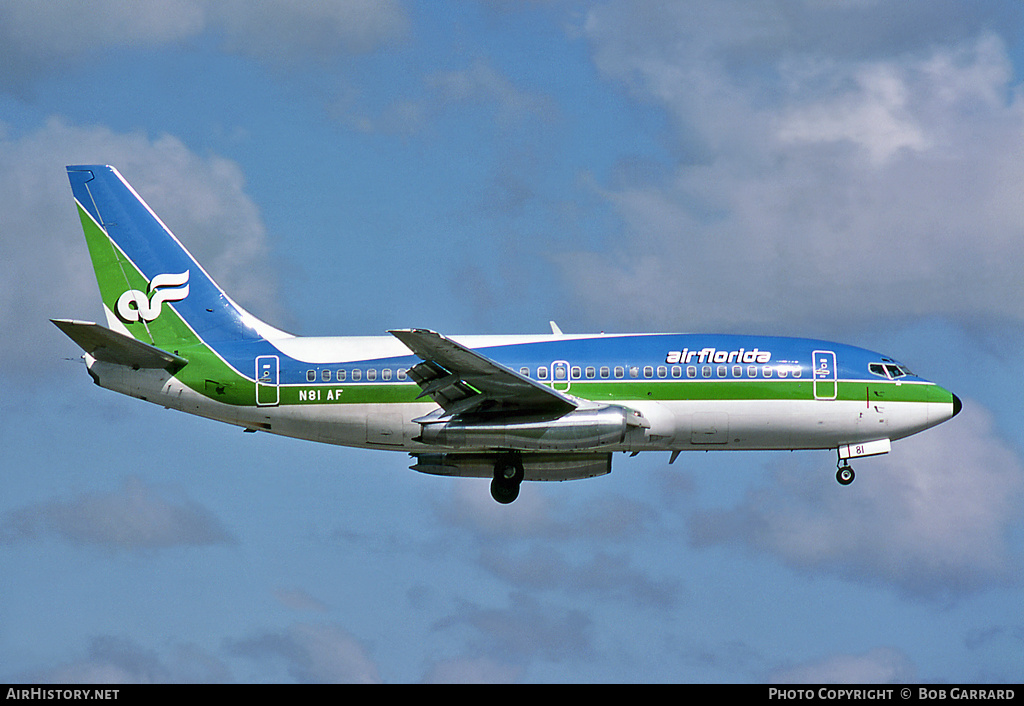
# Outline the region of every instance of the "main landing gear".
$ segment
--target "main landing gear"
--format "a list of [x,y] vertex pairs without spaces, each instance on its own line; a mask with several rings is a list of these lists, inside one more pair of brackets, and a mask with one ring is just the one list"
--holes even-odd
[[847,460],[842,460],[838,465],[838,469],[836,475],[836,479],[839,484],[846,486],[853,482],[855,475],[853,468],[849,464]]
[[502,504],[508,504],[517,499],[522,481],[524,477],[524,470],[521,457],[516,453],[501,457],[495,462],[494,475],[491,484],[491,494],[495,501]]

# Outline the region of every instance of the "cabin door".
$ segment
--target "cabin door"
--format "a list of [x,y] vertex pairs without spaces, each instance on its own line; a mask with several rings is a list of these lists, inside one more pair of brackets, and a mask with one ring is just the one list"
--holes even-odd
[[258,406],[274,406],[279,404],[279,358],[275,355],[257,356],[255,362],[256,372],[256,402]]

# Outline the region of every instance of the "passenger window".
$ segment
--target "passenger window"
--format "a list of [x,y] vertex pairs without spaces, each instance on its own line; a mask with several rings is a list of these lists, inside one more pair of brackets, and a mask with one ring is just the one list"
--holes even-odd
[[390,381],[392,378],[392,369],[383,369],[382,372],[382,379],[385,381]]
[[686,372],[688,378],[695,378],[697,375],[697,371],[695,366],[687,366]]
[[585,371],[587,379],[594,379],[596,376],[596,370],[594,367],[588,366]]
[[619,378],[620,379],[624,377],[625,373],[624,367],[620,366],[616,366],[614,369],[614,374],[615,378]]
[[764,378],[771,378],[773,374],[773,370],[771,366],[765,365],[762,369],[762,373]]
[[548,376],[548,371],[546,367],[539,367],[537,371],[537,375],[538,379],[542,380],[546,380]]
[[600,369],[600,376],[603,380],[609,378],[610,374],[610,370],[608,366],[602,366]]
[[359,369],[354,369],[351,374],[352,380],[355,381],[360,381],[362,377],[362,371]]
[[732,371],[733,377],[738,378],[742,377],[743,370],[742,366],[733,366]]
[[316,370],[308,370],[306,376],[307,382],[316,382]]
[[575,366],[570,369],[570,373],[571,379],[576,380],[581,379],[582,375],[582,371],[580,367]]
[[747,371],[747,376],[751,378],[756,378],[758,374],[758,370],[756,366],[748,366]]
[[712,377],[712,368],[709,364],[702,367],[702,375],[704,378],[708,378]]
[[399,369],[397,372],[397,379],[401,381],[401,380],[405,380],[407,376],[407,373],[405,369]]
[[336,381],[341,382],[346,380],[346,372],[343,368],[336,371]]
[[718,377],[722,378],[727,377],[728,371],[726,366],[722,365],[717,367],[717,373]]
[[527,367],[521,367],[519,371],[522,376],[526,377],[530,377],[530,369]]
[[638,378],[640,370],[638,366],[631,366],[629,370],[630,376],[632,378]]
[[332,379],[332,374],[330,370],[324,369],[321,373],[321,378],[323,382],[328,382]]
[[672,378],[681,378],[682,374],[682,370],[681,366],[672,366]]
[[668,370],[666,366],[658,366],[657,373],[659,378],[666,378],[668,374]]
[[654,374],[654,368],[651,366],[644,366],[643,373],[645,378],[653,378]]
[[788,372],[786,368],[782,366],[779,366],[777,370],[778,377],[780,378],[784,378],[788,377]]

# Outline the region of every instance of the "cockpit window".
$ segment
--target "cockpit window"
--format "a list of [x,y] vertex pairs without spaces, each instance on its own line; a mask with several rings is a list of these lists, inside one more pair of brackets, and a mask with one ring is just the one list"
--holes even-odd
[[890,361],[885,362],[869,363],[869,371],[873,374],[890,379],[897,379],[906,376],[912,376],[913,374],[907,367]]
[[886,364],[885,367],[889,377],[894,379],[905,375],[905,373],[898,365],[892,364]]

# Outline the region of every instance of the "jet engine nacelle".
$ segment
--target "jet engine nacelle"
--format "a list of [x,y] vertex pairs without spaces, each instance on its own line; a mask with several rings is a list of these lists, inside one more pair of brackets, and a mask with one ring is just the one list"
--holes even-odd
[[649,427],[647,420],[637,411],[620,406],[610,405],[596,408],[578,409],[556,418],[531,416],[518,418],[503,417],[494,421],[483,418],[444,418],[433,421],[422,421],[422,433],[419,440],[427,444],[463,449],[504,449],[528,451],[547,450],[591,450],[624,443],[629,427]]

